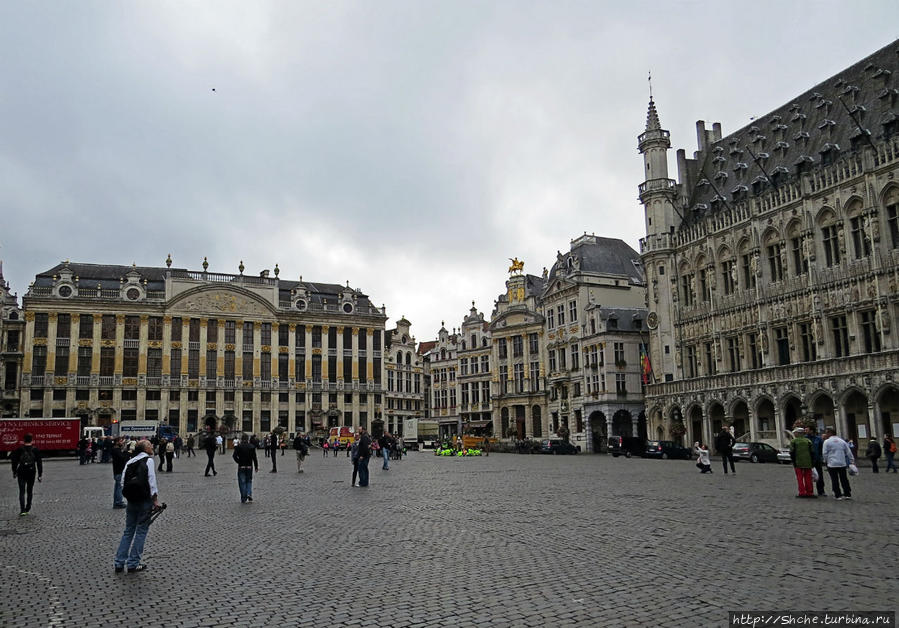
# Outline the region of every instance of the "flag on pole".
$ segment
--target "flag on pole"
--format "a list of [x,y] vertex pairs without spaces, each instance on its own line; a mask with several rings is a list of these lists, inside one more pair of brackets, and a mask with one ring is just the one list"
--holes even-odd
[[652,373],[652,369],[648,353],[644,344],[641,342],[640,359],[642,375],[642,381],[644,385],[649,383],[650,376]]

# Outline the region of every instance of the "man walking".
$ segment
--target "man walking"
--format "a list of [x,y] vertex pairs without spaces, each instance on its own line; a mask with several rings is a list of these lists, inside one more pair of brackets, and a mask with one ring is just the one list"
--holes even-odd
[[144,440],[139,442],[136,448],[137,455],[126,463],[124,471],[124,493],[127,500],[125,528],[114,561],[115,573],[122,573],[127,566],[128,573],[140,572],[147,569],[147,565],[140,562],[150,522],[151,509],[159,507],[155,465],[152,458],[153,446],[150,441]]
[[235,447],[232,456],[238,467],[237,479],[242,503],[252,502],[252,488],[253,474],[254,468],[258,473],[258,461],[255,448],[249,442],[249,438],[247,434],[242,434],[239,445]]
[[823,458],[830,476],[835,500],[851,500],[851,488],[849,484],[847,472],[848,466],[854,463],[854,458],[847,442],[836,436],[834,428],[828,427],[825,431],[823,447]]
[[297,473],[303,473],[302,464],[305,458],[308,453],[308,449],[304,438],[298,431],[293,442],[293,446],[296,452],[297,468]]
[[270,455],[272,462],[272,468],[269,473],[277,473],[277,463],[278,441],[278,435],[274,432],[272,432],[269,442],[270,451]]
[[186,443],[187,457],[195,456],[194,450],[194,446],[195,438],[193,434],[189,434],[188,438]]
[[208,460],[206,469],[205,470],[205,476],[208,477],[211,469],[213,476],[218,475],[215,469],[214,460],[218,447],[216,440],[216,438],[210,429],[206,437],[205,446]]
[[124,469],[129,457],[123,447],[123,439],[120,437],[115,440],[115,443],[110,452],[111,456],[114,481],[114,499],[113,508],[117,509],[126,508],[126,503],[122,491],[122,477]]
[[378,441],[380,452],[383,457],[383,461],[382,470],[389,470],[390,442],[390,435],[385,431],[382,434]]
[[730,464],[731,472],[735,474],[734,459],[732,454],[735,441],[734,437],[731,433],[727,426],[723,426],[715,441],[715,447],[717,451],[722,457],[723,470],[725,475],[728,474],[728,461]]
[[798,492],[797,497],[802,498],[811,498],[816,497],[813,490],[811,469],[813,465],[812,454],[812,444],[810,440],[805,437],[805,430],[802,428],[797,428],[794,432],[794,438],[790,444],[790,453],[793,464],[798,486]]
[[872,437],[867,446],[866,453],[866,457],[871,460],[873,473],[879,473],[878,461],[881,455],[881,449],[880,444],[877,439],[876,435],[872,434]]
[[893,437],[888,434],[885,434],[883,442],[883,451],[885,455],[887,463],[885,473],[888,473],[892,469],[895,474],[897,470],[894,460],[897,448]]
[[11,464],[13,477],[18,480],[20,509],[20,516],[25,516],[29,514],[32,502],[34,482],[37,477],[38,482],[42,482],[42,462],[40,453],[33,443],[33,437],[30,433],[26,433],[23,438],[23,444],[11,454]]
[[366,488],[369,484],[369,471],[368,466],[371,454],[371,438],[363,426],[359,428],[360,434],[358,450],[358,479],[359,477],[358,486]]

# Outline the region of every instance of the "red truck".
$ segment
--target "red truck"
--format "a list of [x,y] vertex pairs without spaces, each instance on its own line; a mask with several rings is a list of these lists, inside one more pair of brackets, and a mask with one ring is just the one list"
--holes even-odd
[[5,456],[22,444],[24,435],[28,432],[34,436],[34,444],[41,452],[64,451],[76,452],[80,438],[81,424],[81,418],[5,418],[0,420],[0,455]]

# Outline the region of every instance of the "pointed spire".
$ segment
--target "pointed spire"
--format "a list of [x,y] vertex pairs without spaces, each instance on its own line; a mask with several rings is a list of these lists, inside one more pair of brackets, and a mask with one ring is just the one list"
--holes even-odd
[[646,127],[646,131],[657,130],[661,130],[661,127],[658,115],[654,101],[651,96],[649,101]]

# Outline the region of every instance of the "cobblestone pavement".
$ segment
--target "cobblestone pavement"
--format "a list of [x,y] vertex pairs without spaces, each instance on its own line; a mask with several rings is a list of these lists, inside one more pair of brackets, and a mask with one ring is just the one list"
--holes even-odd
[[853,481],[854,501],[795,499],[795,478],[789,466],[738,464],[738,475],[700,475],[691,462],[613,458],[496,454],[481,458],[444,458],[413,452],[386,471],[372,458],[370,488],[351,488],[349,459],[310,455],[305,473],[297,474],[294,455],[278,457],[279,473],[269,474],[270,460],[262,456],[254,484],[254,504],[241,505],[231,456],[217,456],[218,477],[204,478],[205,456],[176,459],[174,473],[159,475],[160,493],[169,508],[151,527],[144,558],[150,569],[140,574],[114,574],[111,561],[124,524],[124,511],[111,509],[112,478],[110,465],[79,465],[73,460],[47,460],[43,484],[37,485],[32,515],[19,518],[16,487],[4,463],[0,493],[0,626],[105,626],[132,623],[173,626],[638,626],[725,626],[728,610],[895,610],[897,605],[897,474],[871,474],[867,468]]

